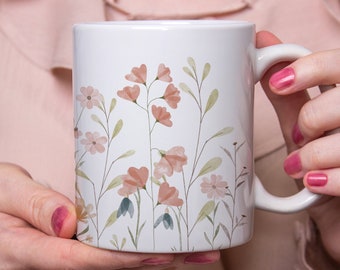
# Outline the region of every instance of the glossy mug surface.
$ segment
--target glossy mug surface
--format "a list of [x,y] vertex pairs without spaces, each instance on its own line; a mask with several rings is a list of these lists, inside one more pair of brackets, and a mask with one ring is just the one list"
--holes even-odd
[[278,45],[259,50],[255,48],[255,27],[253,23],[234,21],[132,21],[80,24],[74,26],[74,88],[76,153],[76,197],[78,220],[77,238],[90,245],[108,249],[138,252],[181,252],[223,249],[246,243],[252,236],[254,205],[269,210],[283,212],[297,211],[310,205],[318,197],[305,190],[290,198],[276,198],[265,191],[253,173],[253,88],[267,68],[279,61],[295,59],[309,52],[296,45]]

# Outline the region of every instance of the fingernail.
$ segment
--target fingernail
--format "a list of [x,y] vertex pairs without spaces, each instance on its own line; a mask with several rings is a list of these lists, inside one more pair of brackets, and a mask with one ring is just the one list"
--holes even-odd
[[142,261],[142,264],[151,266],[162,265],[170,264],[171,262],[172,261],[156,258],[148,258],[150,259],[146,259]]
[[286,159],[284,163],[284,168],[285,172],[289,175],[293,175],[300,172],[302,170],[302,166],[300,158],[298,154],[299,153],[294,153],[296,154],[293,154]]
[[326,174],[322,173],[309,173],[307,176],[307,184],[314,187],[321,187],[326,185],[328,180],[328,178]]
[[274,73],[271,77],[269,81],[272,86],[278,90],[282,90],[292,85],[295,79],[295,73],[293,68],[289,67],[283,69],[278,72]]
[[184,263],[187,264],[208,264],[213,262],[212,260],[208,258],[204,255],[197,253],[199,254],[193,254],[188,256],[184,259]]
[[69,213],[68,209],[64,206],[59,206],[54,212],[52,216],[51,221],[52,228],[56,235],[59,236],[63,226],[64,221],[68,215]]
[[300,143],[304,140],[304,138],[301,132],[297,123],[296,123],[293,128],[292,135],[292,140],[293,138],[294,143],[298,145]]

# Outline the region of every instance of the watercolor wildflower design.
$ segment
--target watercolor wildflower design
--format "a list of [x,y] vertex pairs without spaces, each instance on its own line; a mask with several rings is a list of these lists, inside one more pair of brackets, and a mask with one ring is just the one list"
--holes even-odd
[[[147,65],[143,64],[138,67],[132,68],[131,73],[125,76],[126,80],[136,84],[130,86],[126,86],[122,89],[117,91],[118,97],[125,100],[136,104],[136,108],[145,114],[145,121],[148,128],[148,143],[149,163],[144,167],[137,169],[132,167],[128,169],[128,174],[123,177],[122,187],[117,191],[123,198],[119,207],[117,218],[128,213],[132,219],[136,214],[136,228],[133,229],[128,226],[128,233],[135,248],[138,249],[139,238],[147,221],[141,219],[141,209],[142,199],[141,192],[145,193],[144,198],[150,201],[144,203],[151,203],[153,231],[152,241],[155,248],[155,229],[162,224],[165,229],[174,229],[174,222],[172,217],[169,213],[169,207],[182,207],[183,201],[179,196],[179,192],[177,188],[169,184],[167,178],[183,171],[183,166],[187,165],[187,158],[183,146],[174,146],[169,149],[162,150],[153,142],[153,135],[157,130],[157,126],[163,126],[169,128],[173,126],[172,117],[169,109],[176,109],[181,99],[179,91],[172,82],[172,78],[170,75],[170,69],[163,64],[159,64],[157,73],[151,81],[148,81],[148,70]],[[163,212],[156,217],[156,208],[163,207]],[[144,95],[141,97],[142,90]],[[155,94],[151,95],[153,90]],[[159,159],[155,160],[158,155]]]
[[[77,120],[75,118],[74,135],[79,144],[78,149],[75,154],[76,160],[76,165],[75,169],[77,178],[86,181],[91,187],[93,191],[93,203],[86,204],[77,182],[76,187],[76,211],[78,220],[86,225],[82,231],[77,233],[77,238],[91,243],[94,242],[98,244],[103,233],[116,220],[117,212],[115,211],[108,216],[105,226],[101,227],[98,218],[100,214],[100,207],[101,201],[107,192],[119,185],[122,181],[122,176],[112,176],[114,166],[119,165],[119,160],[127,158],[135,153],[132,149],[118,155],[111,153],[114,140],[119,134],[123,126],[123,121],[120,119],[115,122],[111,120],[112,114],[116,106],[116,99],[112,98],[108,107],[103,96],[98,90],[91,86],[87,86],[80,89],[81,94],[76,96],[76,101],[80,103],[80,110]],[[97,155],[104,155],[103,167],[97,172],[103,175],[96,175],[96,179],[83,170],[83,167],[86,162],[91,162],[91,158],[95,159]],[[98,129],[95,131],[85,131],[79,130],[78,125],[82,118],[86,110],[94,113],[90,113],[91,120],[97,125]],[[96,232],[96,239],[87,236],[90,224],[93,226]],[[114,123],[113,127],[110,123]]]
[[[157,250],[159,242],[157,239],[165,232],[174,236],[168,249],[178,252],[195,251],[194,244],[190,241],[200,233],[202,240],[207,242],[212,249],[221,248],[223,244],[215,242],[219,235],[224,235],[231,246],[234,233],[237,228],[245,224],[246,215],[238,216],[235,206],[239,189],[245,184],[247,172],[245,167],[238,173],[237,154],[243,146],[235,143],[233,155],[225,148],[217,146],[217,150],[209,151],[217,145],[212,142],[233,132],[234,127],[222,126],[210,132],[203,132],[203,127],[210,121],[207,117],[213,110],[219,99],[219,89],[206,90],[205,82],[210,73],[211,67],[209,63],[205,63],[201,71],[197,67],[195,60],[189,56],[187,60],[188,66],[183,67],[184,75],[188,77],[188,82],[180,82],[177,88],[173,80],[170,68],[161,62],[157,68],[143,64],[132,68],[124,77],[127,83],[113,93],[114,97],[108,104],[98,90],[91,86],[81,88],[76,100],[81,108],[75,121],[75,135],[78,145],[76,153],[76,172],[78,179],[90,186],[93,193],[91,202],[86,201],[77,183],[77,197],[76,201],[78,220],[83,226],[77,235],[79,239],[99,246],[102,235],[116,224],[125,225],[126,233],[117,235],[113,232],[109,245],[118,250],[139,250],[144,233],[151,244],[151,250]],[[127,119],[116,119],[114,112],[118,102],[129,104],[135,114],[139,116],[139,121],[145,121],[147,139],[144,145],[147,155],[147,162],[139,166],[127,165],[123,174],[114,175],[116,166],[120,166],[120,160],[125,159],[137,154],[137,149],[127,149],[121,153],[114,152],[114,143],[126,123]],[[173,145],[164,146],[157,138],[167,138],[167,130],[174,128],[181,115],[177,111],[184,96],[191,103],[196,120],[190,144],[182,142],[180,137],[173,141]],[[104,161],[97,180],[90,176],[85,170],[85,163],[98,156],[103,156]],[[101,201],[112,195],[120,201],[113,206],[113,210],[106,218],[104,223],[99,221]],[[78,125],[85,112],[93,111],[90,117],[97,126],[97,130],[79,130]],[[234,165],[234,179],[226,179],[219,167],[229,159]],[[201,196],[202,205],[191,203],[193,194]],[[97,237],[91,238],[88,234],[91,225],[94,229]],[[224,222],[218,216],[226,217],[231,220]],[[150,209],[146,216],[143,208]],[[228,228],[225,224],[231,224]]]

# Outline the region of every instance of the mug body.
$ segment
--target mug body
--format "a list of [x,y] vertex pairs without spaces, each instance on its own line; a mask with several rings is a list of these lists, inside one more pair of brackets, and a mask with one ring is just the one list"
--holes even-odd
[[74,118],[76,149],[75,153],[76,175],[76,202],[78,221],[77,238],[85,243],[102,248],[136,252],[175,252],[202,251],[228,248],[248,242],[252,234],[254,201],[253,190],[253,94],[254,78],[253,74],[255,27],[252,23],[232,21],[132,21],[80,24],[74,26],[74,93],[75,113]]

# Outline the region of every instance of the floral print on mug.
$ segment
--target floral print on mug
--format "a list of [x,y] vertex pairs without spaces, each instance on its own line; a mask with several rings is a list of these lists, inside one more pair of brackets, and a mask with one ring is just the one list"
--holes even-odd
[[[221,244],[215,240],[221,236],[227,242],[225,246],[232,245],[234,232],[246,223],[247,215],[238,213],[235,207],[237,195],[245,182],[248,172],[246,167],[239,168],[236,164],[238,152],[242,150],[242,144],[234,143],[231,152],[225,144],[220,146],[220,153],[214,157],[206,154],[213,141],[234,131],[233,127],[221,127],[207,136],[202,132],[207,116],[212,111],[219,98],[219,89],[213,89],[205,100],[203,94],[205,81],[211,70],[210,64],[206,63],[200,73],[194,59],[189,57],[183,71],[187,76],[189,82],[181,82],[177,87],[173,82],[171,68],[162,63],[158,65],[156,74],[151,74],[147,63],[133,68],[124,77],[127,83],[112,94],[111,100],[107,100],[94,86],[82,86],[76,98],[80,109],[75,120],[75,137],[78,143],[76,154],[77,193],[76,204],[79,228],[77,238],[96,246],[102,246],[101,242],[106,241],[103,236],[107,231],[111,232],[110,247],[119,250],[138,251],[142,244],[140,240],[144,234],[150,234],[149,238],[150,251],[157,250],[157,231],[162,230],[176,232],[176,244],[169,244],[169,250],[180,252],[195,251],[194,246],[191,242],[193,233],[198,233],[205,242],[213,249],[221,248]],[[112,176],[120,160],[128,159],[137,154],[135,149],[125,149],[121,154],[114,151],[115,143],[125,125],[125,118],[112,120],[118,102],[133,104],[137,114],[143,115],[147,130],[148,142],[145,146],[147,150],[149,162],[140,166],[132,166],[126,168],[126,173]],[[197,111],[197,127],[190,147],[195,152],[188,154],[188,145],[176,144],[164,149],[153,137],[165,129],[171,129],[180,115],[175,113],[181,104],[182,95],[189,97]],[[95,179],[88,171],[89,165],[88,155],[95,157],[97,154],[102,160],[102,174]],[[99,217],[100,208],[105,198],[110,196],[119,202],[112,206],[112,210],[103,223]],[[227,163],[234,165],[234,174],[232,180],[214,172]],[[97,130],[80,130],[79,125],[80,118],[88,117],[97,124]],[[83,192],[78,184],[85,180],[92,189],[93,199],[85,201]],[[205,203],[199,207],[191,202],[191,196],[198,192]],[[114,226],[123,226],[126,230],[125,234],[116,234]],[[198,226],[205,222],[207,230],[201,232]],[[90,229],[96,231],[96,237],[90,237],[88,233]],[[229,221],[223,221],[217,218],[219,212]],[[142,211],[148,206],[148,218]],[[85,114],[85,110],[94,113]],[[195,212],[192,216],[189,212]]]

